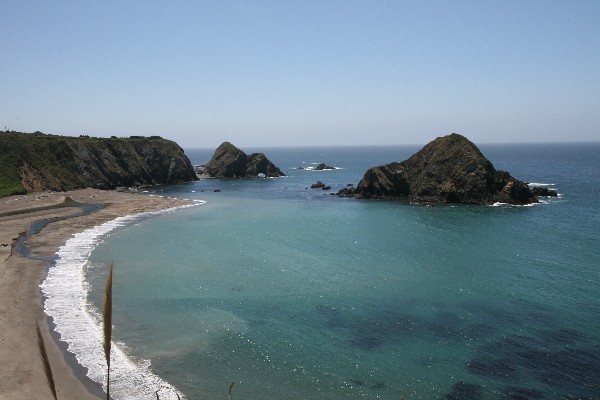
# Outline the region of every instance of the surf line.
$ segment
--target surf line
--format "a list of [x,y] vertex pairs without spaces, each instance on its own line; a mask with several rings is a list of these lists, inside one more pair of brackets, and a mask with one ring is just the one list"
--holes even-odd
[[[75,234],[58,248],[54,256],[41,256],[33,254],[27,243],[29,239],[51,223],[72,218],[88,215],[106,208],[106,204],[78,203],[67,197],[64,202],[44,209],[56,209],[70,207],[81,209],[71,214],[39,220],[33,223],[13,241],[11,252],[15,251],[25,258],[47,261],[47,276],[40,285],[42,300],[52,336],[64,355],[68,363],[73,369],[75,374],[92,393],[102,395],[105,369],[96,363],[83,362],[81,349],[73,348],[73,343],[81,340],[90,331],[95,333],[102,331],[100,322],[92,316],[87,307],[87,291],[83,277],[83,269],[91,252],[100,239],[116,228],[127,225],[131,225],[154,216],[205,203],[204,201],[194,201],[190,204],[157,211],[150,211],[119,217]],[[111,376],[117,378],[120,374],[121,378],[115,383],[111,378],[111,394],[116,399],[137,399],[148,398],[148,394],[160,393],[163,399],[185,399],[183,395],[149,370],[149,361],[137,365],[124,354],[117,344],[113,343],[115,364],[120,373],[111,372]],[[70,320],[79,319],[80,324],[75,323],[75,330],[70,330],[63,324],[65,316],[48,303],[65,303],[56,297],[62,290],[55,291],[57,281],[62,281],[64,291],[65,285],[73,288],[80,300],[76,303],[71,303],[72,308],[67,312],[74,312]],[[78,253],[83,256],[70,275],[59,271],[61,264],[73,265],[73,255]],[[92,345],[102,351],[98,341],[94,341]],[[17,214],[26,214],[30,210],[25,210]]]

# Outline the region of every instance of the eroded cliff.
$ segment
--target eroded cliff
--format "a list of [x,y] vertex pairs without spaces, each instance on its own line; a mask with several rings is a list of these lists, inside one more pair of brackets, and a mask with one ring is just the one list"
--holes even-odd
[[206,164],[205,173],[212,177],[221,178],[256,178],[259,174],[263,174],[267,177],[280,177],[286,175],[267,158],[263,153],[254,153],[248,155],[232,144],[228,142],[223,142],[215,151],[210,161]]
[[128,138],[112,138],[68,137],[37,133],[0,132],[0,195],[20,194],[34,191],[49,190],[61,191],[89,187],[108,189],[126,186],[139,186],[178,183],[197,179],[190,161],[179,146],[175,142],[155,136],[147,138],[136,136]]
[[337,195],[364,198],[395,199],[423,203],[452,203],[485,204],[503,203],[514,204],[529,204],[537,201],[527,184],[514,178],[508,172],[496,170],[490,161],[484,157],[476,146],[465,137],[455,133],[447,136],[437,138],[407,160],[374,167],[366,171],[363,178],[355,189],[344,189]]

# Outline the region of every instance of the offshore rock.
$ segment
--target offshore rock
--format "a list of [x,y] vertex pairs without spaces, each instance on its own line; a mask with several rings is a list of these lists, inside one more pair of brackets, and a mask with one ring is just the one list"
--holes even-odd
[[408,159],[400,163],[396,162],[368,169],[355,190],[347,189],[339,192],[339,196],[346,197],[405,200],[410,202],[427,203],[457,203],[490,205],[496,203],[503,203],[521,205],[537,202],[532,192],[525,183],[514,178],[507,172],[496,170],[490,161],[485,158],[474,144],[463,136],[455,133],[435,139]]
[[557,197],[558,195],[557,191],[553,189],[550,189],[546,187],[535,186],[531,188],[531,190],[534,196],[539,197]]
[[223,142],[215,151],[210,161],[206,164],[205,173],[212,177],[219,178],[256,178],[261,173],[268,177],[279,177],[286,175],[270,161],[267,158],[263,153],[254,153],[248,156],[241,150],[229,142]]
[[315,167],[312,169],[315,171],[330,170],[334,170],[337,168],[324,164],[326,163],[320,163]]
[[20,132],[0,132],[0,163],[4,179],[0,180],[0,196],[48,190],[62,191],[90,187],[102,189],[113,189],[117,187],[180,183],[197,179],[190,161],[184,153],[183,149],[174,142],[155,136],[147,138],[139,136],[127,138],[92,138],[88,136],[72,137],[44,134],[40,132],[32,133],[21,133]]
[[[327,185],[320,181],[317,182],[311,185],[311,188],[314,189],[320,188],[324,190],[328,190],[332,188],[331,187]],[[324,189],[327,188],[329,189]]]
[[354,187],[345,187],[336,193],[337,196],[342,197],[356,197],[356,191]]

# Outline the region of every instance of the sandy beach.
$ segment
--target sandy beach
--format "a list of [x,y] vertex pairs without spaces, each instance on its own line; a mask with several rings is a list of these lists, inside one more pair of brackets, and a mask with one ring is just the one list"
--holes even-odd
[[39,322],[48,352],[59,399],[96,399],[101,398],[97,388],[87,382],[81,370],[72,369],[72,361],[68,361],[56,340],[52,336],[43,309],[39,285],[46,276],[48,262],[24,257],[13,250],[13,241],[33,223],[51,218],[69,216],[82,211],[75,203],[65,202],[67,198],[79,203],[105,204],[106,208],[87,215],[64,219],[50,223],[27,241],[33,255],[52,257],[61,245],[75,233],[121,216],[162,209],[188,204],[187,200],[164,198],[140,194],[85,189],[75,191],[55,193],[48,192],[0,198],[0,399],[48,399],[52,396],[47,384],[38,349],[35,322]]

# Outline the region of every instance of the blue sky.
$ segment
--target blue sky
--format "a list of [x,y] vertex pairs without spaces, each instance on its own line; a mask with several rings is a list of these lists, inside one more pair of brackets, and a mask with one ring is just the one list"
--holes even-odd
[[600,1],[565,0],[471,1],[335,1],[331,0],[227,1],[35,1],[0,0],[0,128],[70,135],[88,134],[94,136],[160,135],[176,141],[185,148],[216,146],[226,139],[241,147],[255,146],[424,144],[436,137],[457,131],[477,143],[518,142],[600,141]]

